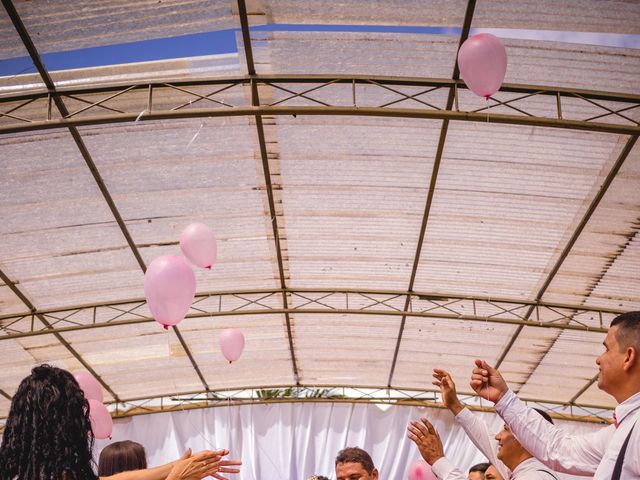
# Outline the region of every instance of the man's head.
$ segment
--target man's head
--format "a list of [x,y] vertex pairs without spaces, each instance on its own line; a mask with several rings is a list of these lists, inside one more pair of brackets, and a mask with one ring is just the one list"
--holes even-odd
[[493,465],[490,465],[485,472],[484,480],[504,480],[503,478],[498,471]]
[[[513,471],[521,462],[533,456],[518,442],[518,441],[511,431],[508,425],[504,424],[503,429],[496,434],[495,438],[498,442],[498,449],[497,456],[507,467]],[[547,413],[539,409],[535,409],[544,419],[553,424],[553,421]]]
[[468,476],[468,480],[484,480],[486,471],[490,465],[489,463],[480,463],[473,466],[469,469]]
[[596,361],[600,371],[598,382],[598,387],[613,396],[618,402],[622,402],[640,390],[640,311],[626,313],[617,317],[611,322],[611,326],[604,341],[605,352],[600,355]]
[[369,454],[365,451],[357,447],[351,447],[343,449],[339,452],[335,460],[336,476],[337,480],[378,480],[378,473]]

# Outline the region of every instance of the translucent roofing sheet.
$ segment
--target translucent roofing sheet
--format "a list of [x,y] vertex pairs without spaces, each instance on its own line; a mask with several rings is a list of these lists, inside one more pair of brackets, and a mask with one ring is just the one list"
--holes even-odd
[[[146,264],[160,254],[179,254],[178,239],[183,229],[192,222],[203,222],[216,232],[218,244],[218,259],[212,271],[197,270],[198,291],[275,287],[275,256],[270,225],[265,213],[264,179],[255,141],[255,128],[245,119],[214,119],[143,123],[109,128],[82,129],[87,144]],[[129,298],[140,297],[142,284]]]
[[449,78],[453,72],[458,40],[456,36],[383,33],[322,32],[278,32],[252,31],[251,35],[256,71],[263,74],[276,73],[280,74],[323,73],[368,75],[412,76]]
[[18,136],[5,136],[0,139],[3,157],[0,167],[0,175],[3,179],[3,187],[0,191],[0,215],[3,219],[0,230],[3,240],[0,244],[0,256],[3,260],[3,270],[9,278],[19,280],[21,290],[39,309],[90,302],[94,298],[111,299],[120,297],[125,292],[116,288],[132,281],[134,276],[140,281],[135,260],[126,247],[126,243],[88,168],[69,134],[65,132]]
[[344,24],[361,25],[414,25],[437,26],[457,26],[462,24],[466,7],[466,0],[456,0],[444,2],[433,0],[425,0],[355,1],[330,3],[326,2],[298,2],[290,0],[261,0],[256,2],[251,12],[260,12],[264,14],[268,23]]
[[[77,0],[65,2],[32,2],[25,0],[14,1],[17,11],[30,34],[38,50],[42,53],[63,51],[91,47],[116,44],[231,28],[238,26],[232,17],[230,1],[225,0],[164,0],[160,3],[156,0],[146,0],[131,2],[125,2],[114,0],[103,0],[96,2],[89,0]],[[0,58],[8,58],[21,55],[23,51],[20,40],[4,9],[0,14]]]
[[[14,294],[12,290],[1,281],[0,282],[0,312],[3,312],[3,314],[9,314],[22,312],[25,310],[23,302]],[[4,322],[0,321],[0,325],[5,326],[2,324],[6,322]]]
[[591,200],[586,196],[597,183],[597,176],[616,145],[616,137],[559,130],[464,123],[450,125],[431,210],[416,281],[416,289],[423,291],[512,298],[534,298],[553,262],[575,228],[584,204]]
[[[577,304],[587,298],[584,304],[592,306],[597,305],[628,310],[640,309],[640,260],[638,244],[638,212],[640,208],[640,148],[637,144],[632,150],[601,201],[543,298],[547,301],[551,301]],[[612,160],[618,156],[626,139],[620,138],[618,147],[612,153]],[[603,180],[609,165],[600,174],[600,180],[590,195],[595,198],[596,189]]]
[[280,117],[274,134],[278,141],[269,144],[269,154],[280,161],[271,163],[272,175],[280,179],[284,220],[279,227],[281,236],[286,239],[291,285],[295,287],[347,287],[359,285],[365,288],[406,289],[410,276],[423,210],[423,206],[439,133],[439,123],[404,120],[385,122],[373,119],[348,119],[332,117],[289,119]]
[[533,85],[559,86],[571,88],[634,93],[638,93],[638,71],[640,71],[640,49],[634,49],[543,41],[502,39],[508,56],[508,62],[505,83],[515,83]]
[[432,368],[441,368],[447,370],[457,383],[459,392],[467,392],[471,369],[476,358],[483,358],[490,362],[495,362],[515,328],[515,326],[471,321],[433,318],[421,318],[408,316],[406,322],[393,380],[393,385],[399,387],[425,389],[432,388]]
[[351,315],[325,314],[321,316],[313,315],[295,314],[295,322],[296,354],[303,381],[310,385],[323,385],[370,386],[385,385],[388,377],[391,359],[393,355],[399,322],[399,317],[372,315]]
[[[207,317],[187,320],[180,324],[181,331],[210,388],[215,389],[242,387],[256,387],[272,385],[290,385],[294,383],[292,363],[286,335],[285,315],[275,315]],[[231,364],[222,355],[219,344],[219,333],[226,328],[240,328],[245,336],[245,348],[239,360]]]
[[[543,1],[521,0],[516,2],[485,0],[479,0],[475,5],[472,27],[552,30],[586,32],[640,33],[640,8],[636,2],[630,1],[572,0],[559,2],[548,0]],[[353,25],[462,26],[467,2],[460,0],[443,2],[433,1],[354,1],[330,4],[319,2],[301,3],[289,0],[264,0],[257,2],[252,12],[257,10],[265,15],[269,23],[347,24]]]
[[203,387],[184,350],[180,345],[172,345],[171,334],[155,322],[143,324],[115,326],[65,333],[65,337],[71,344],[114,391],[122,399],[141,396],[140,385],[144,384],[145,392],[141,395],[150,396],[168,394],[179,390],[198,390]]
[[[587,385],[598,372],[595,360],[602,350],[603,333],[567,331],[562,332],[551,348],[546,354],[527,382],[518,392],[522,397],[566,402],[570,401],[580,389]],[[609,400],[605,405],[615,406],[615,400],[609,396]],[[562,375],[557,374],[562,371]]]

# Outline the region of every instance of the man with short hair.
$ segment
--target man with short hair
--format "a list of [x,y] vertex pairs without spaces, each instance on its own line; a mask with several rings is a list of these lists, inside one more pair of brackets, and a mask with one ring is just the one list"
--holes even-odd
[[[444,370],[435,368],[433,376],[436,380],[432,383],[439,387],[441,391],[443,404],[453,413],[456,423],[460,425],[474,444],[504,478],[511,478],[517,480],[551,480],[558,478],[521,445],[506,425],[494,437],[489,431],[487,426],[478,416],[473,414],[458,398],[454,382],[449,373]],[[553,423],[552,419],[546,412],[535,409],[548,422]],[[493,439],[498,441],[497,446]]]
[[606,350],[595,360],[600,370],[598,387],[615,398],[618,403],[614,413],[615,424],[590,434],[572,436],[541,419],[539,415],[529,408],[510,390],[499,372],[482,360],[476,360],[476,366],[473,370],[470,385],[482,397],[495,403],[496,409],[526,449],[546,465],[555,470],[576,475],[593,476],[594,480],[614,480],[640,478],[640,395],[640,311],[624,313],[613,320],[603,343]]
[[468,480],[485,480],[485,472],[490,465],[489,463],[480,463],[475,465],[474,465],[469,469],[468,476]]
[[500,474],[496,468],[492,465],[490,465],[485,472],[484,480],[505,480]]
[[371,457],[366,451],[358,447],[348,447],[339,452],[335,460],[336,480],[378,480],[378,471],[375,467]]
[[[454,382],[446,371],[439,369],[434,369],[434,385],[441,388],[443,404],[451,410],[455,417],[457,423],[461,425],[474,444],[490,461],[502,478],[509,478],[515,480],[557,480],[556,476],[540,462],[534,458],[517,440],[506,425],[494,438],[499,441],[497,446],[492,440],[492,436],[489,432],[487,425],[462,404],[457,397]],[[423,419],[424,427],[413,421],[409,428],[409,436],[417,445],[423,458],[430,464],[435,475],[442,480],[464,480],[462,473],[452,465],[444,455],[440,439],[435,430],[431,432],[430,424]],[[540,412],[549,422],[553,421],[546,413]]]

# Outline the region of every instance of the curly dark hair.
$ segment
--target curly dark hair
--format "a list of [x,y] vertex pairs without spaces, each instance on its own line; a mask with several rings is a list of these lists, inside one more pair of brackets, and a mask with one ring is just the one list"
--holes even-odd
[[65,370],[47,365],[33,367],[31,374],[22,381],[12,401],[0,448],[0,480],[97,480],[93,470],[94,462],[92,456],[94,437],[89,417],[89,404],[74,377]]

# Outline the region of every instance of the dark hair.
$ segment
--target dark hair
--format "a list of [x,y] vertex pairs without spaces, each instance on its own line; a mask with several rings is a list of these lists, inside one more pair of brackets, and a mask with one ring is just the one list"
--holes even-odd
[[313,475],[306,480],[329,480],[328,477],[320,475]]
[[489,468],[490,464],[491,463],[480,463],[473,466],[469,469],[469,473],[474,472],[480,472],[484,474],[487,469]]
[[540,409],[536,408],[533,409],[540,414],[543,418],[549,422],[549,423],[554,424],[554,422],[550,415],[546,412]]
[[371,456],[364,450],[358,447],[347,447],[339,452],[335,460],[335,466],[344,463],[360,463],[368,474],[371,474],[375,468]]
[[97,480],[93,468],[92,450],[94,438],[89,417],[89,404],[74,377],[67,371],[47,365],[33,367],[31,374],[21,382],[16,393],[13,397],[0,448],[0,480],[50,480],[54,479],[83,480]]
[[127,440],[113,443],[105,447],[100,453],[98,467],[98,475],[101,477],[114,475],[120,472],[147,468],[146,453],[144,447],[139,443]]
[[632,311],[620,315],[613,319],[610,325],[612,327],[618,325],[619,327],[616,337],[621,349],[623,349],[633,345],[636,349],[640,349],[640,311]]

